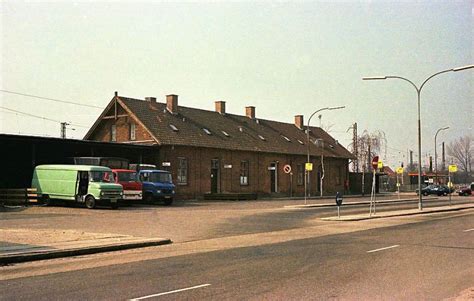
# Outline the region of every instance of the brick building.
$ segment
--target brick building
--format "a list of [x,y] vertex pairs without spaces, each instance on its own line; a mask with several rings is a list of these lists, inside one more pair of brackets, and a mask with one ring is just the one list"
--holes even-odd
[[[245,115],[227,114],[224,101],[215,101],[215,111],[210,111],[179,106],[177,95],[166,95],[166,103],[157,102],[155,97],[148,97],[144,100],[121,97],[116,92],[109,104],[85,136],[85,140],[106,141],[136,144],[155,145],[157,150],[156,162],[142,162],[157,164],[160,168],[170,170],[177,185],[178,197],[189,198],[198,198],[210,193],[254,193],[260,195],[282,195],[304,196],[304,168],[308,146],[314,168],[309,177],[309,187],[311,195],[319,194],[319,178],[321,174],[321,156],[323,152],[324,170],[323,192],[326,194],[344,190],[344,183],[348,176],[348,161],[353,155],[328,134],[318,127],[310,127],[310,145],[308,145],[302,115],[295,115],[295,123],[285,123],[257,118],[255,107],[250,106],[245,108]],[[284,173],[283,167],[288,164],[293,169],[291,174]]]

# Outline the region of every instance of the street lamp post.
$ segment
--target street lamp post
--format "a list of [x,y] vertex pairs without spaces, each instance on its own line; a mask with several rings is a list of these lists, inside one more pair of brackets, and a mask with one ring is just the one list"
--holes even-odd
[[421,91],[424,85],[432,78],[443,73],[460,71],[474,68],[474,65],[468,65],[462,67],[454,68],[441,71],[434,74],[425,79],[419,88],[410,80],[406,78],[398,76],[390,76],[368,77],[364,77],[363,80],[375,80],[396,79],[400,79],[408,82],[415,88],[417,93],[418,115],[418,161],[419,159],[418,166],[418,190],[419,200],[418,204],[419,210],[423,209],[422,203],[421,184],[421,173],[422,175],[421,169],[422,165],[421,164],[421,124],[420,101],[420,97]]
[[316,139],[317,142],[318,140],[320,144],[321,142],[321,157],[320,159],[321,163],[321,167],[320,184],[320,198],[322,198],[323,194],[323,180],[325,175],[324,164],[324,140],[322,139]]
[[[306,132],[307,136],[307,163],[311,162],[310,161],[310,138],[309,133],[310,129],[310,122],[313,116],[317,113],[326,110],[331,110],[342,109],[346,107],[344,106],[340,106],[336,107],[327,107],[319,109],[312,113],[309,118],[307,124]],[[307,170],[305,165],[305,178],[306,176],[305,183],[305,204],[307,203],[308,189],[310,176],[309,178],[309,171]]]
[[439,181],[437,173],[437,136],[440,131],[449,129],[449,125],[448,127],[440,128],[437,131],[435,135],[434,143],[435,149],[435,175],[436,183],[439,184]]

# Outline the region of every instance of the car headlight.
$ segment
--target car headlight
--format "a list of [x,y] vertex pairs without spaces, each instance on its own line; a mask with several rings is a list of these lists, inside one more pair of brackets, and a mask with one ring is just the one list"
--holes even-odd
[[157,193],[161,193],[161,190],[157,190]]
[[172,190],[172,194],[175,194],[175,190]]
[[124,196],[122,195],[124,194],[122,190],[120,193],[120,196]]
[[105,195],[105,193],[106,192],[102,191],[100,193],[101,196]]

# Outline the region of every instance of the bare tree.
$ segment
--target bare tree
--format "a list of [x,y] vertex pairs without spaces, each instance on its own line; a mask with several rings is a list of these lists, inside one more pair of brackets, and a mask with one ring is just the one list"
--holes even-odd
[[466,173],[466,174],[472,172],[473,157],[474,150],[474,146],[472,143],[472,137],[467,135],[451,142],[447,146],[447,154],[454,159],[454,162],[458,165],[460,170]]
[[385,133],[382,131],[376,131],[370,134],[366,129],[362,134],[357,136],[357,152],[355,152],[354,143],[350,143],[349,148],[353,154],[357,154],[357,162],[358,166],[363,172],[367,172],[371,170],[371,161],[374,156],[380,154],[383,147],[385,150],[385,156],[386,154],[386,143]]

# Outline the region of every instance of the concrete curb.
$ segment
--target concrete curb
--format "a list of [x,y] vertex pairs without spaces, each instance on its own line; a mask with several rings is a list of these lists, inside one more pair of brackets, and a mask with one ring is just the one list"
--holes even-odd
[[357,221],[375,219],[397,217],[404,216],[433,214],[445,212],[459,211],[471,209],[474,209],[474,205],[460,205],[455,208],[434,208],[424,209],[427,211],[414,211],[400,212],[396,212],[392,213],[388,212],[379,213],[379,215],[375,215],[369,216],[370,215],[350,216],[341,216],[341,218],[335,217],[329,217],[321,218],[321,220],[328,221]]
[[123,243],[116,243],[107,245],[97,246],[81,247],[77,248],[63,249],[22,253],[14,254],[0,255],[0,266],[15,263],[41,260],[76,256],[92,254],[106,252],[124,250],[129,249],[163,245],[172,243],[171,239],[154,239],[152,240],[127,242]]
[[[284,206],[284,208],[291,209],[300,209],[318,207],[334,207],[338,206],[334,203],[328,204],[329,203],[323,204],[316,204],[296,205],[292,205]],[[394,203],[399,203],[418,202],[418,198],[408,198],[410,199],[406,199],[384,200],[377,200],[376,202],[377,204]],[[357,202],[353,202],[343,203],[341,207],[353,205],[369,205],[371,201],[359,201]],[[423,198],[423,200],[436,200],[439,198],[437,197],[426,197],[428,198]]]

